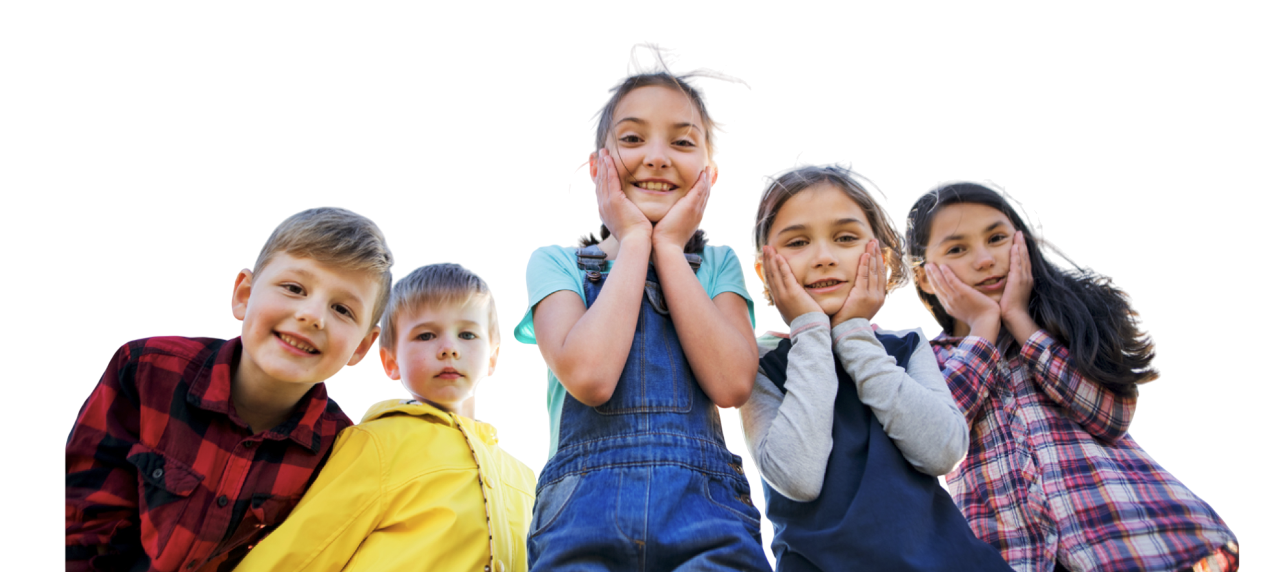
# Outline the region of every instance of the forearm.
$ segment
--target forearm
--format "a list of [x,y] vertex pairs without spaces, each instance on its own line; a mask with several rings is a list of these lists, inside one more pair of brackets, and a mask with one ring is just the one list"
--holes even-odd
[[996,374],[996,350],[993,344],[980,337],[972,336],[966,338],[958,345],[950,347],[940,346],[935,348],[934,353],[944,379],[956,403],[965,417],[967,423],[971,428],[983,408]]
[[919,471],[934,476],[945,474],[954,468],[964,456],[968,446],[968,424],[951,395],[926,342],[921,341],[914,350],[906,370],[898,366],[895,359],[888,355],[866,320],[856,318],[833,329],[837,357],[855,382],[861,401],[868,406],[909,463]]
[[758,355],[743,301],[741,315],[729,316],[708,296],[684,257],[682,249],[671,246],[661,246],[654,249],[654,261],[665,299],[683,350],[694,374],[704,392],[720,407],[739,407],[750,397],[754,380]]
[[1044,394],[1060,405],[1065,413],[1091,435],[1106,442],[1116,441],[1126,433],[1136,407],[1136,396],[1121,396],[1113,390],[1082,375],[1076,367],[1067,348],[1042,331],[1035,331],[1028,339],[1020,351],[1033,380],[1038,384]]
[[[535,310],[535,328],[539,347],[548,366],[571,395],[588,406],[597,406],[609,400],[615,390],[633,341],[641,304],[650,249],[648,241],[637,240],[621,243],[617,257],[596,300],[564,331],[556,325],[558,316],[547,315],[542,303]],[[569,293],[580,307],[581,302],[575,294]]]
[[832,429],[838,384],[835,374],[828,317],[819,311],[797,317],[792,323],[791,349],[786,360],[785,395],[769,377],[763,366],[757,373],[751,397],[740,409],[747,444],[764,479],[778,492],[793,500],[804,502],[815,500],[822,491],[826,468],[833,446]]

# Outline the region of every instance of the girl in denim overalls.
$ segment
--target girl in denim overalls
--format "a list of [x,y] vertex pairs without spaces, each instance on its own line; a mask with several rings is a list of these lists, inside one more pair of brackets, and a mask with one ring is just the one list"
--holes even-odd
[[666,73],[635,75],[621,82],[602,111],[590,167],[603,224],[601,241],[588,236],[582,248],[547,246],[534,252],[527,273],[531,307],[515,333],[522,342],[536,341],[548,367],[552,454],[540,477],[528,547],[531,570],[769,570],[759,536],[759,513],[752,505],[740,458],[725,448],[717,407],[737,407],[749,397],[757,367],[750,299],[745,290],[740,264],[730,248],[705,246],[699,224],[717,171],[711,160],[711,123],[700,94],[682,79]]

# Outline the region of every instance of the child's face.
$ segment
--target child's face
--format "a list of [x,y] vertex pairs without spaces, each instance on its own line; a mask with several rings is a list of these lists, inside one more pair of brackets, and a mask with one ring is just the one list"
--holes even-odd
[[833,315],[842,307],[854,284],[861,255],[865,252],[867,242],[875,238],[868,217],[861,207],[842,190],[827,183],[822,183],[806,189],[789,198],[778,211],[771,228],[768,244],[786,259],[795,279],[828,315]]
[[694,103],[683,93],[666,87],[648,86],[634,89],[620,100],[615,110],[609,146],[624,193],[652,223],[661,220],[674,204],[690,190],[702,170],[710,164],[706,141],[706,128]]
[[391,379],[399,380],[416,400],[434,405],[446,411],[458,412],[462,402],[471,397],[478,382],[492,373],[496,365],[498,347],[490,343],[488,300],[482,296],[473,296],[466,304],[458,305],[445,304],[426,306],[416,310],[403,312],[396,318],[397,339],[393,343],[394,352],[383,347],[381,356],[385,371]]
[[[948,267],[961,281],[998,302],[1003,294],[1009,269],[1009,255],[1016,229],[1008,217],[997,209],[974,203],[959,203],[946,206],[934,215],[925,252],[925,262]],[[934,289],[923,272],[916,273],[921,290],[934,295]]]
[[372,313],[379,289],[378,280],[365,274],[333,268],[311,259],[281,252],[274,255],[255,277],[248,269],[240,272],[233,293],[233,314],[242,321],[242,354],[236,373],[238,383],[250,383],[257,389],[278,389],[280,384],[299,384],[307,386],[322,382],[338,372],[345,365],[354,365],[362,359],[378,335],[377,327],[371,328]]

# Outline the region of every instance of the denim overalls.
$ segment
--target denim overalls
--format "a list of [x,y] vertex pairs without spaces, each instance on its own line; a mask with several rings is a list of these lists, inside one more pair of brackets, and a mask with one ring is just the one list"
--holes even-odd
[[[636,332],[622,373],[610,401],[592,409],[566,394],[561,416],[558,449],[540,474],[528,545],[530,570],[770,570],[761,545],[758,511],[751,505],[749,485],[743,474],[741,458],[725,449],[718,410],[699,386],[689,366],[664,303],[654,266],[650,264]],[[605,255],[596,245],[578,250],[578,266],[587,272],[583,284],[588,308],[595,301],[607,277]],[[701,260],[697,255],[685,255],[696,273]]]

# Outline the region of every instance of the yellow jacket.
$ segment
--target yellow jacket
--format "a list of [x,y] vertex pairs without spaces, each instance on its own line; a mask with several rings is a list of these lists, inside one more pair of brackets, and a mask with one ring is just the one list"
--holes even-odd
[[333,570],[397,571],[401,570],[523,572],[527,571],[526,540],[534,500],[535,478],[532,470],[498,447],[494,427],[411,400],[388,400],[372,406],[360,424],[342,431],[323,470],[286,521],[248,554],[236,571]]

